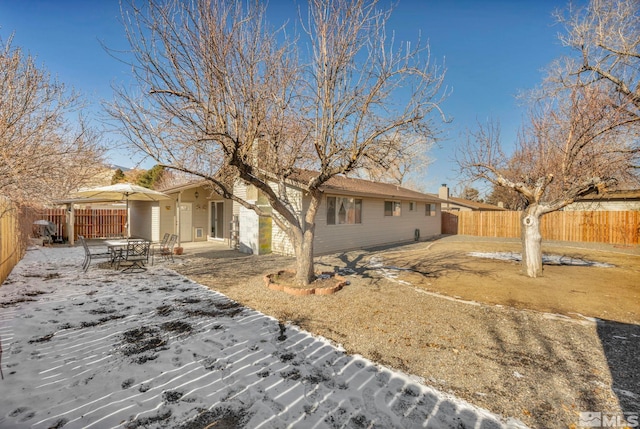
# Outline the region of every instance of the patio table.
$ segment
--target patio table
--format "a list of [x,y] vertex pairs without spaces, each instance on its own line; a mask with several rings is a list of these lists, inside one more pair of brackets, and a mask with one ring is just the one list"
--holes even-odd
[[112,267],[114,264],[118,266],[120,262],[126,260],[125,251],[129,242],[136,241],[147,241],[143,239],[129,238],[131,239],[118,239],[106,240],[103,242],[107,245],[108,250],[111,254],[111,260],[110,260]]
[[112,266],[117,262],[123,258],[123,249],[125,249],[127,245],[127,239],[115,239],[113,240],[105,240],[104,244],[105,243],[109,252],[111,253],[111,258],[110,260]]

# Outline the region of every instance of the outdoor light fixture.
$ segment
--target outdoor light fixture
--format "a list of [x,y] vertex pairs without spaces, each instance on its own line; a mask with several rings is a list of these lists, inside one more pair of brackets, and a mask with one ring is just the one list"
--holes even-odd
[[199,196],[199,192],[197,191],[195,191],[194,195],[197,200]]

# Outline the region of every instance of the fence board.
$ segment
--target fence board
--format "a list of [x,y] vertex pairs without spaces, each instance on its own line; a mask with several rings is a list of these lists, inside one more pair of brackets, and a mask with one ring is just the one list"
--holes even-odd
[[[559,211],[543,215],[541,222],[541,231],[543,239],[550,240],[582,242],[597,242],[613,244],[630,245],[640,244],[640,211]],[[509,211],[494,212],[486,211],[463,211],[459,212],[446,213],[447,216],[457,216],[457,234],[492,237],[520,238],[521,227],[520,222],[521,212]],[[456,233],[446,231],[443,227],[443,233]],[[445,217],[443,212],[443,226]],[[448,219],[449,224],[454,222]]]
[[[79,234],[89,239],[94,238],[105,238],[122,236],[125,230],[126,216],[126,209],[74,209],[75,216],[74,229],[74,240]],[[46,209],[42,217],[56,224],[56,229],[61,237],[68,237],[67,226],[67,211],[63,208],[59,209]]]
[[24,250],[20,237],[17,207],[9,201],[0,196],[0,283],[1,285],[21,258]]

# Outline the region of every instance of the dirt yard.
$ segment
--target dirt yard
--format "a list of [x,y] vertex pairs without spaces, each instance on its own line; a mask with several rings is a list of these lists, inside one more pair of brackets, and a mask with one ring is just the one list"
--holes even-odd
[[640,312],[640,255],[626,254],[611,248],[606,251],[555,245],[543,245],[543,253],[584,260],[613,264],[612,268],[585,266],[546,265],[543,278],[531,279],[521,274],[518,263],[470,256],[468,252],[520,252],[517,242],[451,238],[384,249],[363,250],[317,257],[317,270],[341,271],[351,283],[335,295],[296,297],[266,289],[261,275],[292,266],[293,259],[274,255],[260,256],[241,256],[233,252],[187,254],[175,268],[181,273],[226,295],[240,303],[334,341],[350,352],[359,354],[381,364],[421,377],[427,384],[508,417],[517,418],[532,427],[577,427],[579,411],[639,412],[640,408]]

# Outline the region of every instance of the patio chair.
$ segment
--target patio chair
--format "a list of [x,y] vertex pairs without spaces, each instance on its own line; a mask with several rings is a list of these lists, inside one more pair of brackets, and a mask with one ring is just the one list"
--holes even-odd
[[153,257],[155,254],[159,254],[161,249],[162,249],[166,246],[171,235],[172,234],[166,233],[165,233],[162,239],[159,243],[152,244],[150,248],[150,252],[152,259],[152,264],[153,262]]
[[134,239],[127,242],[127,245],[122,258],[117,261],[117,269],[119,269],[121,263],[125,262],[129,264],[122,272],[130,273],[143,272],[147,270],[144,264],[148,261],[150,242],[145,240]]
[[172,263],[174,261],[173,256],[174,252],[175,244],[176,246],[178,235],[172,234],[169,238],[165,245],[158,248],[157,251],[152,254],[152,266],[154,262],[154,258],[155,254],[162,256],[164,260],[170,259]]
[[109,251],[105,252],[91,252],[87,243],[84,236],[79,235],[78,238],[82,244],[84,249],[84,259],[82,265],[83,271],[86,272],[93,258],[94,259],[111,259],[113,254]]

